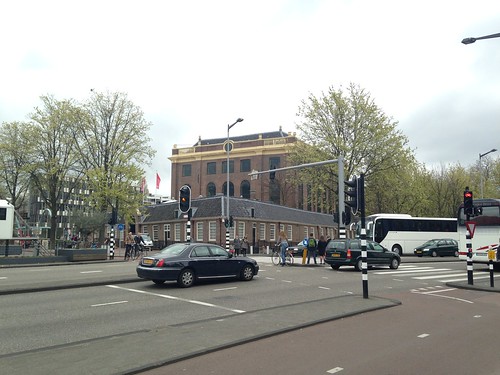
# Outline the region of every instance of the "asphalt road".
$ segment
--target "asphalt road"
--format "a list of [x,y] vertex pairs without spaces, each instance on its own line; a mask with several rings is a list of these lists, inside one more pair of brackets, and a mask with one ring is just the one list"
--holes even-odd
[[[353,319],[346,317],[369,311],[373,312],[361,316],[370,319],[375,310],[381,309],[385,311],[400,310],[399,300],[406,306],[406,298],[429,288],[429,294],[422,293],[423,298],[444,293],[442,299],[450,303],[459,301],[448,294],[445,281],[465,277],[464,263],[450,259],[433,262],[403,263],[398,272],[385,268],[369,269],[370,299],[361,298],[361,274],[351,269],[335,271],[328,267],[314,266],[278,267],[271,265],[269,258],[259,258],[261,269],[260,275],[250,282],[230,282],[204,283],[189,289],[180,289],[171,283],[160,286],[136,278],[134,262],[115,262],[54,266],[12,268],[0,270],[1,316],[9,318],[1,320],[0,331],[3,341],[0,347],[0,366],[10,373],[26,373],[109,374],[139,372],[153,367],[176,362],[185,358],[237,345],[247,354],[247,346],[268,340],[273,336],[296,330],[303,332],[323,323],[340,319],[336,324]],[[411,315],[419,316],[419,309],[413,308],[407,316],[393,319],[393,323],[399,319],[407,325]],[[428,306],[432,313],[440,311],[422,300],[424,312]],[[145,350],[126,350],[137,347]],[[484,276],[478,269],[477,276]]]

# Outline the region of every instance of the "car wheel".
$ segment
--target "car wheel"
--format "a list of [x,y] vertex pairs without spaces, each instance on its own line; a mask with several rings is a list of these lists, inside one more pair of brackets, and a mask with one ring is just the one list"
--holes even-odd
[[360,259],[356,262],[355,267],[355,269],[358,271],[362,271],[362,259]]
[[331,267],[332,269],[337,270],[340,268],[340,267],[341,266],[332,264]]
[[437,253],[434,249],[431,253],[432,258],[433,257],[437,257],[438,254]]
[[402,254],[402,250],[401,246],[397,245],[395,245],[392,247],[392,251],[396,253],[401,256]]
[[254,271],[253,267],[249,264],[246,264],[241,271],[240,278],[241,280],[245,281],[249,281],[253,279],[254,275]]
[[400,263],[398,259],[397,258],[393,258],[391,261],[390,266],[391,269],[398,269]]
[[164,284],[165,282],[165,280],[159,280],[155,279],[151,281],[154,281],[152,282],[158,285]]
[[187,288],[192,286],[194,282],[195,276],[193,270],[189,269],[184,269],[180,274],[177,281],[178,285],[183,288]]

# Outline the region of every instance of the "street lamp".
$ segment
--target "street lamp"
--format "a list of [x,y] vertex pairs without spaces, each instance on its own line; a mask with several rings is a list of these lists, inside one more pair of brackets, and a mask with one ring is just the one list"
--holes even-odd
[[481,154],[481,153],[479,154],[480,170],[480,186],[481,198],[484,198],[483,193],[483,172],[482,161],[482,157],[483,157],[493,152],[495,152],[498,150],[496,149],[491,149],[491,150],[485,153]]
[[229,168],[229,162],[230,164],[229,156],[232,146],[229,139],[229,132],[232,127],[238,123],[243,121],[243,118],[239,118],[233,123],[227,126],[227,140],[226,144],[227,162],[226,166],[227,176],[226,194],[227,194],[226,217],[227,221],[224,221],[227,223],[226,230],[226,250],[229,250],[229,220],[230,216],[229,201],[230,190],[229,183],[230,185]]
[[498,34],[494,34],[480,37],[471,37],[463,39],[462,42],[464,44],[471,44],[475,42],[477,40],[487,39],[500,37],[500,33],[496,33]]

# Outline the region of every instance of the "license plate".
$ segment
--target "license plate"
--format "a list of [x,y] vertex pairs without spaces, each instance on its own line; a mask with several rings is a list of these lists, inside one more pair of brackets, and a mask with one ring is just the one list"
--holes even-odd
[[333,252],[332,257],[340,257],[340,254],[336,253],[334,253]]
[[422,253],[422,250],[417,250],[416,253],[418,254]]
[[154,262],[154,260],[152,259],[145,258],[147,259],[143,259],[143,264],[146,265],[152,265]]

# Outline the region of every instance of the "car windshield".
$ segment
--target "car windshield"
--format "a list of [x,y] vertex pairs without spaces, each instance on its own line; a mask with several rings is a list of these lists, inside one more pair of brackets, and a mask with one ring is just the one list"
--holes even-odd
[[436,244],[437,240],[430,240],[426,242],[421,246],[431,246]]
[[161,250],[158,254],[160,254],[165,257],[172,256],[176,256],[183,252],[189,245],[181,243],[177,243],[179,244],[173,244]]
[[151,239],[149,235],[148,234],[144,234],[142,235],[141,235],[144,241],[151,241]]

